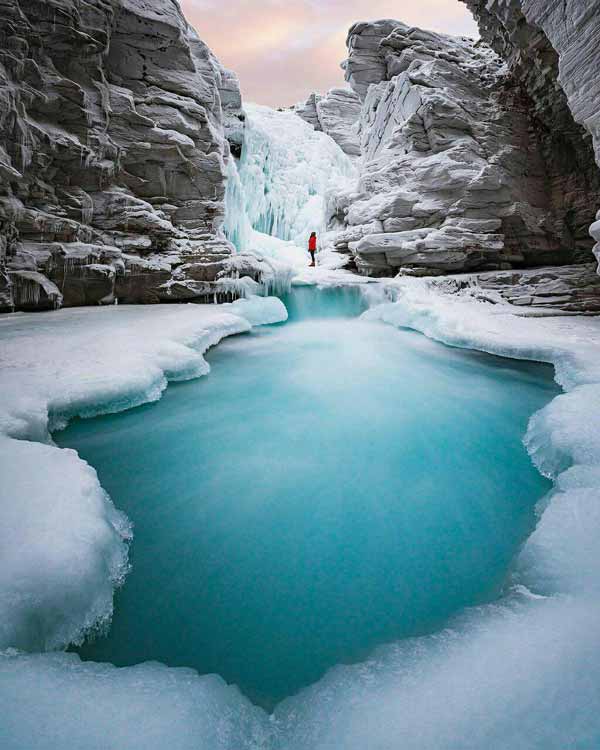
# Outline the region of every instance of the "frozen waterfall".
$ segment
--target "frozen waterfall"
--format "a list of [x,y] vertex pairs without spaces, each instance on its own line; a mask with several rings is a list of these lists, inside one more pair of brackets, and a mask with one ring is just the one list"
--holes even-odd
[[326,233],[332,205],[332,196],[356,177],[356,170],[351,160],[328,135],[318,132],[292,111],[277,111],[260,105],[246,105],[246,122],[243,152],[238,164],[231,158],[228,167],[225,231],[228,238],[241,251],[247,251],[283,261],[294,267],[305,265],[308,255],[305,251],[310,231],[317,231],[321,249],[326,245]]

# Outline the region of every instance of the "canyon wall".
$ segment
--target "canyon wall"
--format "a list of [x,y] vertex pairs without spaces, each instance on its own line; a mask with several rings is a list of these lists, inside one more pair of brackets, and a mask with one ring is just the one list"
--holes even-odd
[[222,236],[226,165],[230,152],[225,134],[236,144],[241,118],[241,101],[236,77],[223,68],[185,20],[174,0],[0,0],[0,309],[45,309],[59,306],[122,302],[151,302],[214,298],[230,287],[226,279],[233,247]]
[[358,134],[361,148],[361,175],[356,189],[339,199],[336,220],[342,218],[347,228],[337,236],[336,248],[353,254],[358,270],[369,275],[390,276],[399,271],[421,275],[500,270],[590,262],[593,243],[588,232],[600,200],[600,176],[590,143],[582,127],[575,122],[565,100],[554,104],[553,119],[541,117],[532,90],[522,83],[486,43],[424,31],[393,20],[354,24],[348,35],[348,60],[343,64],[349,84],[362,103]]
[[[0,310],[49,308],[72,305],[221,299],[237,292],[235,277],[242,274],[261,280],[264,269],[254,256],[238,256],[222,232],[228,160],[242,153],[244,118],[237,76],[222,67],[186,21],[174,0],[0,0]],[[331,198],[331,225],[340,230],[334,240],[337,250],[350,256],[360,273],[376,276],[495,272],[574,264],[592,268],[593,233],[600,246],[600,126],[600,1],[464,0],[480,21],[482,42],[432,33],[390,19],[353,25],[348,36],[348,58],[343,65],[349,87],[313,95],[295,111],[317,129],[330,135],[359,168],[359,182]],[[566,275],[587,287],[580,271]],[[558,279],[555,296],[564,296]]]
[[[554,160],[564,154],[565,161],[575,156],[579,168],[586,168],[579,155],[589,159],[593,156],[589,142],[593,144],[596,162],[600,165],[600,0],[466,0],[461,0],[469,7],[478,21],[482,38],[496,50],[507,62],[512,75],[528,93],[531,99],[537,120],[542,122],[546,131],[546,151]],[[591,231],[595,239],[600,242],[600,211]],[[595,252],[600,258],[600,243]]]

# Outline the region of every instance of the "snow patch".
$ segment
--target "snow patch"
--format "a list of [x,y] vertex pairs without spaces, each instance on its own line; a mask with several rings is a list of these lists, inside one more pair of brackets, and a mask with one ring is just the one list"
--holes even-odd
[[0,722],[3,750],[55,750],[59,748],[75,750],[200,750],[256,750],[265,746],[270,727],[263,712],[240,695],[239,691],[215,675],[199,677],[193,670],[169,668],[152,662],[120,670],[109,664],[83,663],[75,654],[52,654],[28,655],[0,654],[0,692],[3,710]]

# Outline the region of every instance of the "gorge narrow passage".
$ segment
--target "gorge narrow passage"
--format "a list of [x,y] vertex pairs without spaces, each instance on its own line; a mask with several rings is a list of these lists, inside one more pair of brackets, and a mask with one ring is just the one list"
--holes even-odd
[[211,376],[169,387],[161,402],[116,415],[75,422],[54,437],[61,447],[71,447],[97,469],[103,486],[135,524],[131,573],[117,597],[111,632],[80,650],[84,658],[124,665],[153,660],[219,674],[266,708],[317,680],[334,664],[363,660],[377,644],[433,631],[464,606],[496,598],[506,581],[512,559],[535,525],[534,506],[550,486],[533,467],[521,442],[529,417],[558,393],[549,367],[447,348],[414,333],[360,320],[362,301],[358,291],[298,288],[286,299],[291,322],[228,340],[210,353]]

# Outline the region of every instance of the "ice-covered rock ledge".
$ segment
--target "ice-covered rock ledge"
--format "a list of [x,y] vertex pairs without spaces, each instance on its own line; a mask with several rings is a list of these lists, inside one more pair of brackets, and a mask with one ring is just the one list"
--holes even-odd
[[82,640],[87,631],[107,624],[111,617],[114,588],[122,582],[127,570],[127,541],[132,532],[128,520],[113,505],[99,483],[96,472],[72,450],[62,450],[53,445],[49,432],[70,418],[122,410],[158,399],[170,380],[185,380],[207,374],[210,369],[202,354],[226,336],[249,331],[252,326],[284,321],[288,313],[279,299],[254,297],[227,305],[117,306],[102,308],[78,308],[43,314],[0,315],[1,358],[0,363],[0,470],[2,498],[0,505],[0,649],[13,647],[29,651],[59,649]]

